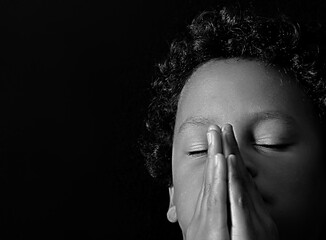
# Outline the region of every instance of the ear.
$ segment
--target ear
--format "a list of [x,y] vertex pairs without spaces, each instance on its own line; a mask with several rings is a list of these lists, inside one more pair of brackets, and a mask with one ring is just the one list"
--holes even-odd
[[171,223],[175,223],[177,220],[176,206],[175,206],[173,202],[174,192],[174,187],[172,186],[173,187],[169,187],[169,191],[170,201],[169,208],[167,214],[167,218]]

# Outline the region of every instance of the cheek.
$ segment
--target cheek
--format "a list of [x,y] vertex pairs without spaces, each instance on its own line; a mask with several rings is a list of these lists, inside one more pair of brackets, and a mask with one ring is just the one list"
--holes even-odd
[[271,213],[275,221],[280,225],[285,225],[285,227],[291,227],[287,225],[296,225],[298,226],[306,224],[306,219],[312,219],[316,213],[315,207],[317,207],[320,200],[319,196],[322,191],[324,182],[320,160],[321,162],[320,155],[306,152],[300,152],[300,153],[289,158],[285,159],[278,159],[270,163],[266,163],[262,177],[260,181],[263,189],[265,189],[271,198],[271,202],[269,205]]
[[196,166],[191,164],[185,165],[180,164],[175,166],[175,169],[173,170],[174,176],[173,182],[174,188],[174,203],[177,209],[177,213],[178,221],[182,230],[186,230],[193,216],[195,209],[198,197],[201,190],[203,178],[203,173],[204,167],[196,165]]

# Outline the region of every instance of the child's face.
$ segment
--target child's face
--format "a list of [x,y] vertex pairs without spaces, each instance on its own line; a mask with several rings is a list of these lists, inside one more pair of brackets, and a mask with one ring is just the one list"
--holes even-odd
[[170,190],[172,202],[176,207],[178,221],[184,232],[192,218],[197,200],[202,184],[206,158],[207,142],[206,133],[209,125],[215,124],[221,127],[228,122],[233,126],[236,138],[244,161],[250,172],[254,172],[253,178],[265,202],[269,212],[279,228],[280,234],[301,229],[309,229],[309,224],[316,226],[316,212],[321,212],[324,181],[323,177],[322,150],[320,135],[320,127],[312,112],[312,106],[298,86],[294,83],[289,82],[287,77],[274,69],[256,61],[238,60],[231,59],[211,61],[200,67],[191,77],[184,87],[179,101],[174,134],[172,167],[173,171],[173,186]]

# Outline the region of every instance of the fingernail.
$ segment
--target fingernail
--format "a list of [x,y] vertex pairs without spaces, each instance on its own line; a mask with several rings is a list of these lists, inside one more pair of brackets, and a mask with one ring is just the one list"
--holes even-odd
[[210,127],[209,125],[208,131],[214,130],[216,131],[220,130],[217,128],[219,127],[215,125],[211,125]]
[[222,127],[222,131],[225,132],[231,132],[233,128],[231,124],[226,124]]
[[229,143],[231,143],[233,140],[233,136],[234,134],[232,125],[228,125],[225,130],[226,132],[226,137]]
[[237,161],[235,157],[235,155],[231,154],[230,156],[229,154],[229,158],[231,163],[234,168],[238,167],[237,166]]
[[212,141],[212,137],[213,137],[211,132],[209,130],[207,133],[208,145],[211,145]]
[[224,158],[224,155],[220,153],[217,153],[214,157],[214,162],[215,166],[218,166],[221,160],[221,158]]
[[214,157],[214,166],[217,167],[219,162],[219,157],[217,153]]

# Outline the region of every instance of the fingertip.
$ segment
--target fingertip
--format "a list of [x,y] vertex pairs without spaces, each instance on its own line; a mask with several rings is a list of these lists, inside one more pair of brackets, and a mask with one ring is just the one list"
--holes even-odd
[[232,153],[227,157],[231,160],[229,161],[234,161],[236,158],[235,154]]
[[229,152],[229,154],[234,153],[238,153],[239,151],[238,145],[232,125],[228,124],[223,127],[224,130],[223,135],[223,139],[225,143],[226,146],[228,146]]
[[231,124],[227,123],[228,124],[223,125],[222,130],[222,132],[226,132],[224,133],[229,132],[233,130],[233,126]]
[[228,165],[229,177],[234,177],[236,171],[237,165],[237,160],[235,155],[234,154],[230,154],[227,159]]
[[227,161],[234,166],[235,166],[236,162],[236,158],[235,154],[231,154],[227,157]]
[[220,127],[214,124],[212,125],[210,125],[208,129],[208,133],[210,131],[214,131],[221,132],[221,131]]
[[208,146],[209,144],[209,147],[212,143],[213,138],[212,140],[213,137],[212,134],[209,130],[207,133]]
[[220,153],[216,153],[214,157],[215,161],[216,162],[222,160],[224,158],[224,154]]
[[215,133],[214,135],[214,131],[218,133],[222,133],[221,132],[220,128],[216,125],[210,125],[207,132],[207,137],[208,143],[210,146],[213,142],[213,140]]
[[220,167],[221,162],[221,160],[222,162],[224,157],[225,159],[224,154],[220,153],[218,153],[214,155],[214,167],[215,165],[216,169],[219,169]]
[[219,157],[217,153],[214,157],[214,166],[217,167],[219,162]]

